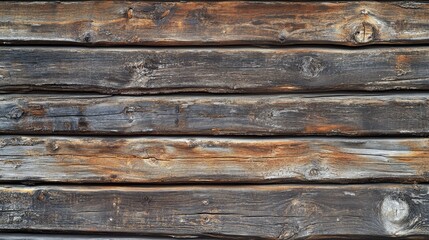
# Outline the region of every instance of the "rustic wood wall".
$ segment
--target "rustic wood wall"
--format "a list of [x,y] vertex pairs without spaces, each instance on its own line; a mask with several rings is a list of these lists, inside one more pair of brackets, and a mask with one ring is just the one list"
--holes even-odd
[[374,239],[389,238],[428,239],[429,233],[429,2],[392,1],[206,1],[1,1],[0,9],[0,239],[144,239],[159,238],[326,239]]

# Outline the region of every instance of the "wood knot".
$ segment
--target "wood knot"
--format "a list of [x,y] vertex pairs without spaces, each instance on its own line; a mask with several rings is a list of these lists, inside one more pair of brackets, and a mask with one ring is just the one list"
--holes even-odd
[[21,118],[23,116],[24,112],[21,108],[17,107],[13,107],[5,116],[6,116],[6,118],[17,120]]
[[402,223],[408,217],[409,213],[409,205],[403,200],[399,198],[393,198],[389,196],[384,199],[381,206],[381,213],[384,219],[389,222],[391,223],[398,224]]
[[129,19],[133,18],[133,8],[129,8],[127,11],[127,18]]
[[358,43],[368,43],[374,40],[376,35],[376,29],[372,24],[365,22],[363,22],[363,23],[356,26],[353,30],[353,39]]
[[285,240],[292,239],[296,238],[296,237],[299,233],[300,226],[293,224],[285,224],[285,225],[281,230],[277,238],[281,240]]
[[49,195],[48,192],[47,192],[44,190],[39,190],[35,192],[35,196],[37,200],[43,202],[49,199]]
[[83,37],[83,41],[86,43],[90,43],[92,39],[91,33],[90,32],[86,32],[88,33],[85,33]]
[[138,82],[140,87],[142,86],[146,86],[146,85],[150,79],[150,75],[154,73],[158,68],[159,70],[159,61],[155,59],[148,58],[141,61],[131,63],[125,66],[128,71],[132,74],[132,79],[136,82]]
[[318,76],[324,69],[325,68],[322,62],[319,60],[310,56],[305,56],[307,57],[304,57],[299,67],[300,71],[301,74],[306,78],[313,78]]
[[55,152],[59,150],[59,145],[54,141],[48,143],[48,148],[53,152]]
[[316,168],[312,168],[311,170],[310,168],[309,175],[313,177],[314,177],[318,175],[319,175],[320,170]]
[[389,196],[384,198],[383,202],[381,204],[381,217],[384,224],[385,230],[391,234],[398,235],[401,230],[407,228],[407,220],[411,218],[409,217],[410,213],[410,208],[408,203],[402,199],[398,197],[393,197]]
[[287,42],[287,38],[285,33],[282,31],[279,35],[278,40],[279,38],[279,42],[283,44]]

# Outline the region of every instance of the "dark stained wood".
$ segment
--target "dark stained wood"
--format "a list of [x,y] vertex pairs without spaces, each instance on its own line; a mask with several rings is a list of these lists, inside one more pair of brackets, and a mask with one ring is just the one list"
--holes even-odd
[[167,93],[176,92],[248,92],[255,93],[350,90],[363,90],[374,91],[400,89],[429,89],[429,47],[364,49],[358,51],[315,48],[264,49],[246,48],[230,49],[226,48],[194,49],[123,49],[51,48],[29,47],[13,48],[0,48],[0,91],[4,92],[42,90],[93,92],[123,94]]
[[429,42],[429,4],[425,2],[278,2],[248,2],[234,1],[212,2],[133,2],[113,1],[63,2],[59,1],[45,2],[16,2],[6,1],[0,3],[0,40],[7,44],[14,43],[64,43],[110,45],[191,45],[206,44],[213,45],[236,44],[293,44],[298,43],[339,44],[343,45],[425,43]]
[[90,95],[17,95],[0,95],[0,133],[27,134],[85,134],[136,135],[140,134],[173,135],[183,134],[188,135],[340,135],[357,136],[380,135],[415,135],[426,136],[429,132],[429,94],[373,95],[307,95],[253,96],[168,96],[134,97]]
[[41,186],[32,187],[4,186],[0,188],[0,199],[2,210],[0,217],[0,229],[26,231],[33,230],[87,232],[123,232],[162,235],[188,236],[257,237],[269,239],[300,239],[313,236],[354,236],[393,237],[424,235],[429,234],[429,187],[425,185],[402,185],[366,184],[362,185],[279,185],[241,186],[141,187]]
[[429,139],[335,139],[310,138],[304,139],[275,139],[175,138],[156,137],[136,138],[91,138],[4,136],[0,140],[0,181],[66,182],[83,183],[184,183],[209,182],[218,183],[232,182],[236,183],[299,182],[366,182],[370,181],[425,182],[429,182]]

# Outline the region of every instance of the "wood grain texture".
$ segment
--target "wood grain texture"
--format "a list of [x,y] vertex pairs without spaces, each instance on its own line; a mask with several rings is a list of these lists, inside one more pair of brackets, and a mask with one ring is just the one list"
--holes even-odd
[[328,182],[332,183],[357,182],[429,182],[429,139],[342,139],[334,138],[326,139],[318,138],[290,139],[196,138],[173,138],[157,137],[135,138],[41,137],[1,136],[0,143],[0,181],[37,182],[102,183],[201,183],[205,182],[216,183],[258,183],[281,182]]
[[110,232],[124,232],[156,235],[240,237],[258,237],[266,239],[300,239],[308,237],[351,236],[394,237],[424,235],[429,235],[429,187],[425,185],[387,185],[381,184],[367,185],[312,185],[218,186],[178,187],[142,187],[38,186],[32,187],[4,186],[0,187],[0,198],[2,209],[0,217],[0,229],[6,230],[35,231]]
[[42,43],[47,44],[58,43],[110,45],[191,45],[270,44],[339,44],[344,45],[424,43],[429,42],[429,4],[425,2],[268,2],[247,2],[235,1],[213,2],[128,2],[116,1],[60,2],[17,2],[5,1],[0,3],[0,41],[7,43]]
[[[8,233],[0,233],[0,240],[57,240],[70,239],[77,240],[75,239],[92,240],[170,240],[175,238],[163,238],[153,237],[131,236],[123,236],[122,234],[117,236],[112,236],[112,234],[106,235],[95,235],[67,234],[44,234],[36,233],[30,234]],[[208,240],[210,239],[205,239]]]
[[135,97],[88,95],[12,95],[0,95],[0,132],[18,134],[77,134],[142,135],[146,134],[167,135],[335,135],[357,136],[380,135],[411,135],[427,136],[429,132],[429,94],[375,95],[310,95],[250,96],[169,96]]
[[360,90],[371,91],[402,89],[414,89],[425,90],[429,89],[429,47],[363,49],[359,51],[317,48],[262,49],[252,48],[240,48],[236,49],[224,48],[198,49],[175,48],[141,49],[114,49],[110,48],[98,49],[76,48],[6,47],[0,49],[0,92],[32,91],[57,91],[96,92],[111,94],[131,94],[193,92],[242,92],[251,93]]

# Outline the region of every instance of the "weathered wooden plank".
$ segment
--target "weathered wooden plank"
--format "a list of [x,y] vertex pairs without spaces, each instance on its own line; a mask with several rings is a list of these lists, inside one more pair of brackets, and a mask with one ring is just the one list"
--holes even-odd
[[380,182],[384,181],[395,182],[429,182],[429,139],[325,139],[321,138],[267,139],[253,139],[195,138],[173,138],[157,137],[135,138],[98,138],[1,136],[0,141],[0,181],[64,182],[83,183],[191,183],[202,182],[223,183],[227,182],[242,183],[291,182]]
[[391,237],[429,235],[429,187],[425,185],[366,185],[312,185],[218,186],[172,187],[136,187],[46,186],[27,187],[5,186],[0,188],[1,213],[0,218],[0,229],[25,231],[32,230],[90,232],[122,232],[163,235],[188,236],[258,237],[270,239],[300,239],[313,236],[358,236]]
[[194,135],[352,135],[356,136],[379,135],[427,135],[429,131],[429,94],[397,95],[316,95],[249,96],[169,96],[135,97],[88,95],[0,95],[0,133],[29,134],[95,134],[136,135],[140,134],[173,135],[179,134]]
[[[0,240],[46,240],[44,239],[51,240],[73,239],[94,240],[102,240],[100,239],[107,240],[163,240],[174,239],[172,238],[162,238],[154,237],[156,238],[149,237],[127,236],[112,236],[112,234],[92,235],[84,235],[76,234],[72,235],[58,234],[46,234],[34,233],[30,234],[10,233],[0,233]],[[185,237],[181,239],[186,239]]]
[[184,92],[279,92],[353,90],[365,90],[374,91],[398,89],[429,89],[429,47],[363,49],[359,51],[316,48],[260,49],[255,48],[221,49],[111,49],[65,48],[14,47],[10,48],[0,48],[0,91],[6,92],[40,90],[47,91],[51,90],[129,94]]
[[233,1],[211,2],[147,2],[99,1],[70,2],[66,1],[44,2],[18,2],[6,1],[0,3],[0,41],[8,43],[62,43],[115,45],[143,45],[246,44],[268,44],[323,43],[348,45],[406,43],[427,43],[429,39],[429,4],[425,2],[306,2],[249,2]]

